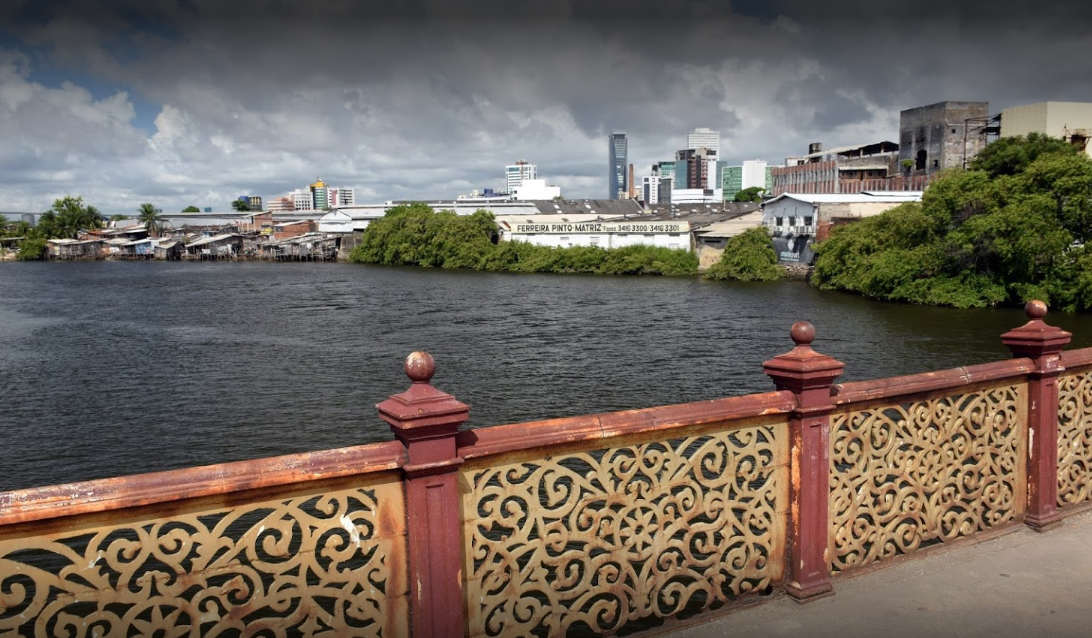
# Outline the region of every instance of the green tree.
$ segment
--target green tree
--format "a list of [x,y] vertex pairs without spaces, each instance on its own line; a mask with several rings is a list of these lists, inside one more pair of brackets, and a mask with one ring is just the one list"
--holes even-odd
[[1021,173],[1040,156],[1045,154],[1076,155],[1080,152],[1076,147],[1060,139],[1034,132],[1027,135],[1001,138],[989,144],[976,155],[969,166],[973,170],[985,172],[991,178],[1003,175],[1015,175]]
[[240,212],[249,212],[249,204],[245,201],[240,199],[236,199],[232,201],[231,205],[234,210]]
[[150,203],[142,203],[138,209],[138,221],[143,224],[152,237],[158,237],[164,221],[161,211],[157,209]]
[[763,198],[764,188],[760,187],[750,187],[737,192],[733,201],[738,202],[761,202]]
[[1022,303],[1036,297],[1062,310],[1092,309],[1092,255],[1084,247],[1092,238],[1092,160],[1064,142],[1040,135],[1001,139],[985,148],[966,170],[949,170],[927,188],[921,203],[905,204],[876,217],[835,229],[830,239],[818,246],[812,283],[822,288],[840,289],[880,299],[960,307],[982,307]]
[[38,234],[46,238],[75,238],[80,230],[98,229],[103,227],[106,219],[94,206],[84,204],[81,197],[67,196],[56,200],[50,210],[45,213],[39,218],[38,229]]
[[197,206],[190,205],[185,208],[180,212],[185,213],[193,213],[200,212],[200,210]]
[[704,278],[715,280],[765,281],[773,281],[786,277],[786,271],[778,265],[777,256],[766,228],[761,226],[749,229],[738,235],[729,239],[719,260],[705,272]]

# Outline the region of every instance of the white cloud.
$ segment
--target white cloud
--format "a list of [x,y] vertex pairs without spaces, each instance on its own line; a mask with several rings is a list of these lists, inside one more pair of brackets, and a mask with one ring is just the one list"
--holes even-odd
[[[525,158],[569,196],[602,197],[606,189],[606,134],[618,129],[629,134],[630,159],[639,178],[654,161],[671,158],[689,132],[702,125],[722,131],[722,156],[731,161],[756,158],[777,162],[818,140],[829,146],[897,138],[898,110],[946,99],[989,100],[997,108],[1046,99],[1092,100],[1092,85],[1080,81],[1089,37],[1075,31],[1049,31],[1028,17],[1020,31],[972,19],[976,13],[932,3],[918,15],[868,5],[870,24],[861,23],[862,8],[784,2],[766,17],[727,14],[710,3],[621,2],[571,3],[564,0],[515,6],[501,0],[470,6],[383,4],[383,16],[348,0],[328,0],[315,8],[259,0],[144,3],[126,0],[126,15],[95,0],[75,0],[45,21],[18,21],[20,3],[0,6],[0,25],[26,48],[0,54],[0,209],[44,209],[56,194],[78,194],[107,212],[129,212],[144,200],[172,210],[191,204],[221,208],[242,192],[274,197],[321,176],[330,183],[358,188],[358,198],[451,197],[475,188],[501,187],[504,164]],[[44,85],[36,74],[67,72],[80,80]]]

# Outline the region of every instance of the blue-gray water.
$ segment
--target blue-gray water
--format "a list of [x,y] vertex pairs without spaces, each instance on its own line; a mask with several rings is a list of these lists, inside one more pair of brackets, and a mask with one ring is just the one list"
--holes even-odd
[[[470,427],[708,399],[773,389],[760,363],[792,347],[787,331],[795,320],[806,319],[817,325],[816,349],[846,362],[845,381],[941,369],[1008,357],[998,335],[1026,321],[1018,309],[965,311],[877,303],[842,294],[818,292],[802,283],[726,284],[691,279],[492,274],[326,264],[211,263],[106,263],[0,263],[0,490],[338,447],[390,438],[389,429],[377,418],[374,404],[409,385],[401,367],[404,356],[417,348],[431,352],[438,362],[434,385],[472,405]],[[1092,344],[1092,316],[1052,315],[1047,319],[1075,332],[1074,347]]]

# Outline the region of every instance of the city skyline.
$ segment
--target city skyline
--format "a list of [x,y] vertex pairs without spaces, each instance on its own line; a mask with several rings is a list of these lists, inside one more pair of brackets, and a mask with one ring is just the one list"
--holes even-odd
[[706,2],[506,5],[498,2],[391,4],[378,9],[328,1],[306,7],[247,0],[224,8],[210,0],[147,3],[13,0],[0,9],[0,209],[39,211],[63,195],[80,195],[107,213],[128,213],[147,200],[164,209],[226,205],[241,192],[275,197],[313,174],[356,191],[357,202],[446,197],[500,186],[500,168],[526,156],[569,197],[601,198],[607,191],[605,137],[624,130],[637,183],[655,162],[673,157],[685,135],[701,127],[720,132],[720,159],[730,166],[752,158],[777,164],[820,141],[826,148],[897,139],[899,111],[946,100],[988,100],[991,111],[1048,100],[1092,102],[1083,55],[1091,10],[1073,1],[1044,12],[1032,7],[953,6],[929,0],[909,6],[871,7],[866,15],[847,3],[817,6],[798,0],[733,2],[731,8]]

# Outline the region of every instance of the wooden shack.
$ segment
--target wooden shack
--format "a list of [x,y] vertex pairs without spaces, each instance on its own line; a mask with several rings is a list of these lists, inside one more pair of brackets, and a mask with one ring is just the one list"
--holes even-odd
[[229,233],[202,237],[189,243],[185,247],[185,259],[212,260],[237,259],[241,253],[242,245],[242,237],[235,233]]
[[48,248],[46,256],[50,259],[72,261],[100,260],[105,258],[104,245],[102,241],[95,239],[87,240],[65,239],[51,239],[47,241]]
[[277,241],[271,241],[261,245],[261,258],[277,261],[336,261],[339,241],[339,236],[320,233],[309,233],[297,237],[293,237]]
[[177,240],[166,240],[158,242],[154,249],[154,258],[157,260],[181,260],[185,251],[185,242]]

